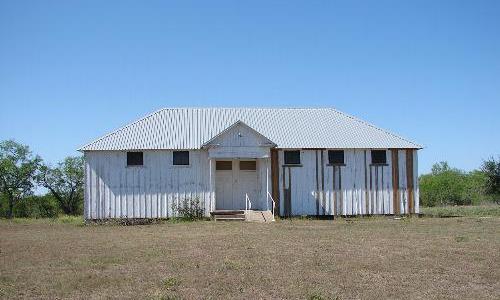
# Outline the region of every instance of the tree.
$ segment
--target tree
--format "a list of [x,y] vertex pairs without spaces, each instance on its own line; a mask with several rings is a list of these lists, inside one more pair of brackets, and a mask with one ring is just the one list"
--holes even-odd
[[457,169],[449,167],[448,162],[441,162],[433,165],[431,174],[422,175],[419,179],[420,192],[421,202],[423,206],[431,206],[453,204],[457,205],[470,204],[463,196],[465,188],[466,177],[465,173]]
[[487,200],[485,189],[485,184],[487,180],[486,174],[480,170],[472,170],[466,174],[465,187],[463,196],[467,201],[469,203],[473,205],[481,204],[483,202]]
[[500,204],[500,157],[497,161],[492,157],[487,160],[483,162],[482,170],[486,175],[487,178],[485,186],[485,190],[487,194],[491,195],[496,199],[494,199],[497,204]]
[[8,217],[13,218],[13,210],[15,202],[27,195],[31,194],[34,186],[34,181],[36,174],[41,162],[41,158],[38,156],[33,156],[28,146],[22,145],[12,140],[9,140],[0,142],[0,189],[7,199],[8,203]]
[[66,157],[63,162],[58,163],[57,167],[53,168],[43,164],[39,177],[39,183],[49,190],[56,199],[64,213],[71,215],[78,214],[83,200],[84,165],[83,157],[79,156],[79,157]]
[[459,169],[451,168],[448,163],[449,162],[443,161],[442,162],[436,163],[432,166],[431,171],[432,174],[434,175],[438,175],[443,174],[447,172],[452,172],[457,173],[461,171],[457,170]]

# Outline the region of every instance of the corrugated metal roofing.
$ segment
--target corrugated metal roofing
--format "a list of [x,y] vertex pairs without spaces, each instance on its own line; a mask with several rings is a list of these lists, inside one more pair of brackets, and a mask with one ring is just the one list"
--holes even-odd
[[277,144],[277,148],[421,148],[421,146],[387,131],[376,127],[366,122],[331,108],[164,108],[130,124],[116,130],[80,148],[81,151],[100,150],[135,150],[158,149],[200,149],[204,143],[208,141],[222,131],[238,121],[243,122]]

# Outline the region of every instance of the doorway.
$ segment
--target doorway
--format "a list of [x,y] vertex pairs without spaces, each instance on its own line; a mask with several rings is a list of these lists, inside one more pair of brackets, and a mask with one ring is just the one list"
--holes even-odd
[[257,173],[258,164],[257,160],[217,160],[216,163],[215,192],[216,200],[216,210],[243,210],[246,206],[246,195],[247,193],[252,205],[252,210],[258,207],[258,197],[259,191],[258,182],[258,171]]

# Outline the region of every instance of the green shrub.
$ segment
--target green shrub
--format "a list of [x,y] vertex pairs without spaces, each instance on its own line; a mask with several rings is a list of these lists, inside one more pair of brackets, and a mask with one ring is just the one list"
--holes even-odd
[[466,175],[465,188],[463,193],[463,197],[469,201],[471,205],[478,205],[484,202],[489,201],[490,197],[489,198],[486,192],[485,185],[487,181],[487,177],[485,173],[477,170],[473,170]]
[[58,204],[54,197],[48,194],[41,196],[29,196],[22,199],[18,201],[14,207],[14,216],[24,218],[50,218],[57,217],[59,210]]
[[180,218],[188,220],[198,220],[203,219],[204,215],[204,210],[198,197],[192,198],[186,198],[179,201],[179,203],[173,203],[172,208],[173,210]]
[[490,197],[490,199],[500,205],[500,155],[497,159],[491,157],[487,160],[484,161],[481,169],[484,174],[486,178],[484,187],[486,192]]
[[4,194],[0,193],[0,217],[7,217],[8,215],[8,202],[7,198]]
[[464,205],[479,204],[488,200],[489,197],[485,194],[484,188],[487,178],[483,172],[477,170],[469,172],[465,172],[455,168],[451,168],[446,162],[442,162],[433,166],[430,174],[421,175],[419,179],[420,195],[420,201],[422,205],[428,207],[448,205]]
[[[34,195],[25,197],[17,201],[14,206],[13,213],[14,217],[21,218],[52,218],[56,217],[59,213],[59,207],[57,201],[49,194],[41,196]],[[8,206],[6,199],[0,196],[0,216],[7,217]]]

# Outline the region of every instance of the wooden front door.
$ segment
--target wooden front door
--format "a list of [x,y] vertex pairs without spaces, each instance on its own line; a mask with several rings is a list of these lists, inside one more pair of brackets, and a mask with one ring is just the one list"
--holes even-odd
[[245,195],[248,194],[253,206],[252,209],[257,208],[258,187],[257,168],[257,162],[254,160],[243,161],[237,160],[221,160],[216,162],[216,187],[215,191],[216,195],[216,210],[241,210],[246,208],[246,199]]

